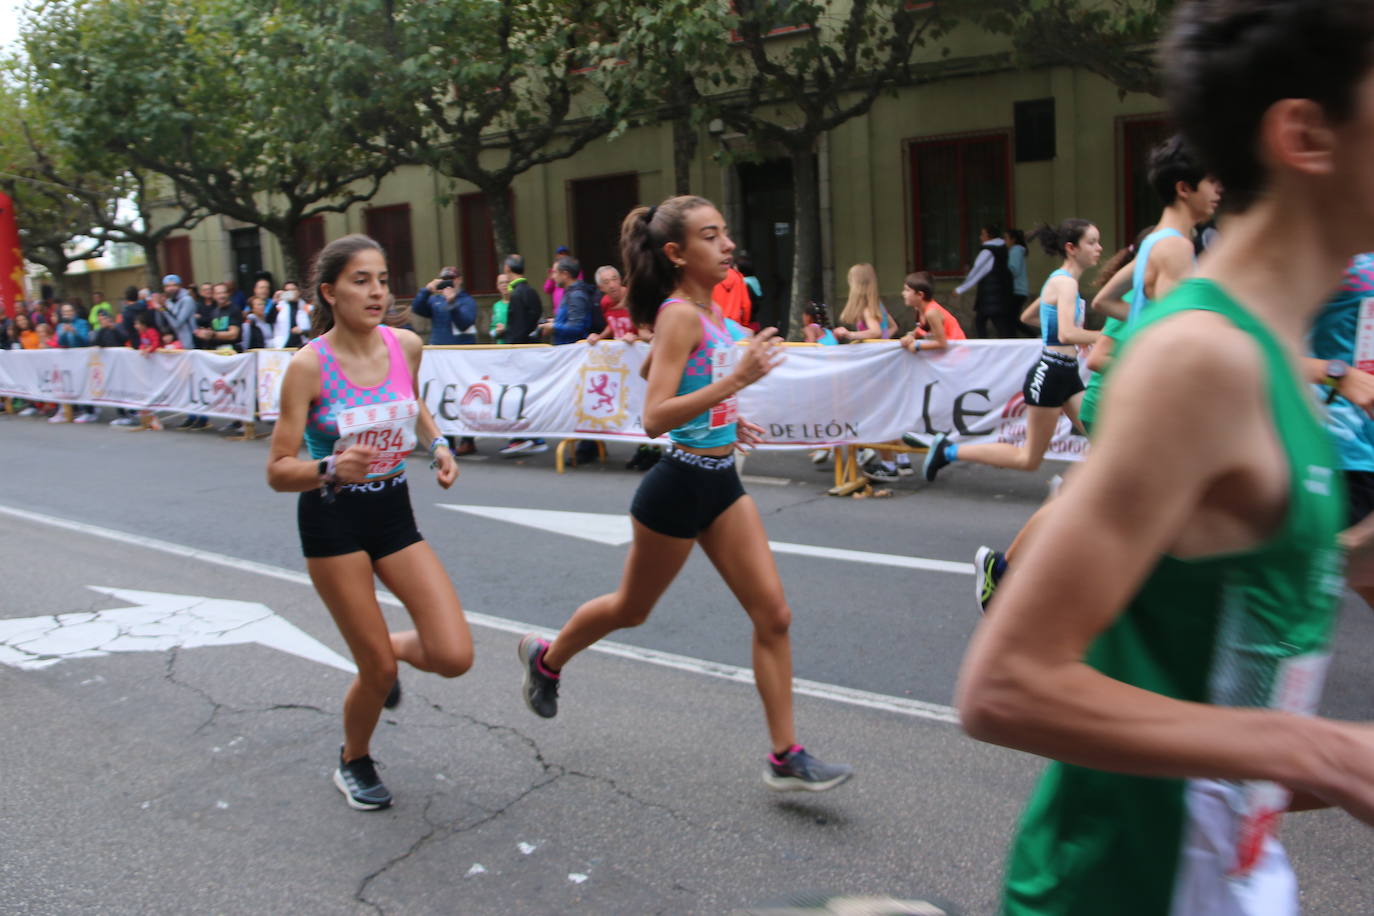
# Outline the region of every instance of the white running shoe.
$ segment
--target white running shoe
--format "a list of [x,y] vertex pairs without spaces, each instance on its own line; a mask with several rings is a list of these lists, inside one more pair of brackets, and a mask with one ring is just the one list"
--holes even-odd
[[48,423],[65,423],[70,422],[62,411],[60,410],[52,416],[48,418]]
[[826,463],[830,456],[830,450],[826,449],[818,449],[811,452],[810,459],[813,464],[818,466]]
[[514,440],[499,450],[498,454],[503,457],[510,457],[524,453],[532,449],[534,444],[531,440],[522,440]]

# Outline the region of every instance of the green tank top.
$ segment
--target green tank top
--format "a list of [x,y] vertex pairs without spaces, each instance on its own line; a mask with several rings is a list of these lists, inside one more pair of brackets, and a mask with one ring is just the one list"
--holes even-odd
[[[1183,284],[1143,320],[1140,330],[1183,310],[1216,311],[1253,338],[1263,353],[1273,420],[1290,468],[1290,504],[1280,528],[1265,542],[1248,551],[1188,560],[1163,556],[1120,618],[1092,645],[1087,662],[1109,677],[1174,698],[1217,705],[1270,708],[1311,715],[1317,707],[1343,582],[1343,556],[1336,542],[1345,517],[1345,494],[1332,443],[1315,414],[1315,404],[1271,332],[1210,281],[1195,279]],[[1158,779],[1103,772],[1055,762],[1048,767],[1027,805],[1010,857],[1003,907],[1004,914],[1248,916],[1297,913],[1297,885],[1274,832],[1290,798],[1286,790],[1272,783]]]

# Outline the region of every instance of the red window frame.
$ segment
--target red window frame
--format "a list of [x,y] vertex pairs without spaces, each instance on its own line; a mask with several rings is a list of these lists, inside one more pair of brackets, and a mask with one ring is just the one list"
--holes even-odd
[[195,283],[189,234],[166,237],[161,244],[160,258],[163,274],[175,274],[181,277],[183,288],[193,288]]
[[[809,31],[813,29],[811,25],[803,23],[798,25],[779,26],[764,33],[763,38],[767,39]],[[744,40],[737,29],[731,29],[730,43],[736,45],[743,44]],[[731,0],[731,10],[738,15],[738,10],[733,0]]]
[[[458,195],[455,211],[457,223],[457,236],[459,240],[460,268],[463,272],[465,285],[469,292],[477,294],[497,294],[496,278],[501,271],[501,262],[503,255],[497,248],[489,207],[484,192],[472,192]],[[467,216],[475,211],[480,222],[484,223],[487,247],[492,255],[489,284],[485,282],[487,278],[478,272],[479,258],[474,240],[466,230],[469,223]],[[514,223],[515,203],[513,192],[507,188],[507,200]]]
[[1137,144],[1133,143],[1131,136],[1136,131],[1155,131],[1168,132],[1168,119],[1164,113],[1132,116],[1118,118],[1117,142],[1120,152],[1118,158],[1120,165],[1119,178],[1121,193],[1120,219],[1118,227],[1118,248],[1128,246],[1134,239],[1134,228],[1138,223],[1135,201],[1136,194]]
[[[928,269],[923,262],[923,239],[921,217],[920,185],[918,170],[918,151],[924,147],[939,145],[951,145],[961,148],[977,143],[1000,140],[1002,147],[1003,172],[1005,176],[1004,191],[1004,227],[1014,223],[1013,201],[1014,197],[1013,181],[1014,177],[1012,131],[1005,129],[992,131],[954,134],[904,140],[904,154],[911,207],[911,220],[910,270]],[[960,242],[960,267],[955,269],[931,270],[933,276],[945,278],[962,276],[972,264],[975,235],[978,227],[970,224],[963,156],[958,156],[956,164],[956,180],[959,190]]]
[[[363,212],[368,235],[379,241],[386,253],[392,294],[400,298],[412,297],[418,287],[414,264],[413,231],[410,216],[410,204],[404,203],[392,205],[368,208]],[[388,218],[403,211],[405,220],[393,222],[389,219],[386,231],[379,231],[378,218]],[[395,225],[404,225],[404,244],[398,244],[399,240],[392,230]]]

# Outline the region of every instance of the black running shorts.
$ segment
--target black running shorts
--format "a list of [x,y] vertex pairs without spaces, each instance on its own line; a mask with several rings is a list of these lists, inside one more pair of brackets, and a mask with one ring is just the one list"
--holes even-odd
[[1374,472],[1353,470],[1346,470],[1345,475],[1348,494],[1349,517],[1348,524],[1353,526],[1374,512]]
[[301,493],[298,502],[298,524],[303,552],[307,558],[331,557],[362,551],[375,561],[423,540],[417,528],[409,498],[405,473],[392,478],[337,487],[332,502],[326,502],[319,489]]
[[1053,408],[1061,407],[1071,398],[1085,389],[1079,371],[1077,359],[1046,349],[1027,375],[1023,388],[1024,400],[1029,406]]
[[637,490],[631,505],[631,516],[652,531],[672,537],[694,539],[745,493],[737,472],[733,454],[721,457],[703,456],[668,447],[661,459],[648,471]]

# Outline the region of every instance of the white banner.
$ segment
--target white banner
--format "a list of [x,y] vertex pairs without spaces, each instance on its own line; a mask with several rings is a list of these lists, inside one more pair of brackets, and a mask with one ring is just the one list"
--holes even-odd
[[[910,354],[895,343],[832,347],[789,347],[785,363],[739,395],[741,416],[766,428],[772,449],[896,441],[907,430],[927,437],[946,430],[959,442],[1024,442],[1026,406],[1020,390],[1042,347],[1035,340],[955,342],[946,352]],[[639,376],[648,345],[604,342],[595,347],[572,345],[549,348],[466,349],[462,348],[427,350],[420,370],[422,394],[443,432],[450,435],[567,437],[647,442],[641,423],[644,383]],[[1047,457],[1074,461],[1086,453],[1087,440],[1071,435],[1069,421],[1063,417]]]
[[[797,448],[897,441],[906,430],[926,437],[945,430],[957,441],[1023,443],[1026,435],[1022,386],[1041,349],[1036,340],[954,342],[947,351],[910,354],[893,342],[835,347],[788,347],[785,363],[739,395],[741,415],[767,429],[767,448]],[[445,434],[502,437],[542,436],[645,442],[641,416],[645,386],[639,374],[649,346],[611,341],[591,346],[426,349],[420,372],[422,396]],[[256,403],[263,420],[277,418],[281,383],[291,351],[257,351],[229,357],[202,351],[143,354],[127,349],[0,351],[0,393],[35,400],[169,410],[250,421]],[[1073,461],[1086,454],[1087,440],[1071,435],[1069,421],[1062,417],[1047,457]]]
[[286,368],[296,351],[292,350],[252,350],[257,359],[256,368],[257,400],[260,419],[267,421],[274,421],[279,417],[280,405],[280,392]]
[[35,401],[86,404],[180,412],[251,421],[255,405],[254,374],[255,357],[252,353],[227,356],[201,351],[161,351],[146,355],[127,348],[79,348],[67,349],[0,351],[0,394]]

